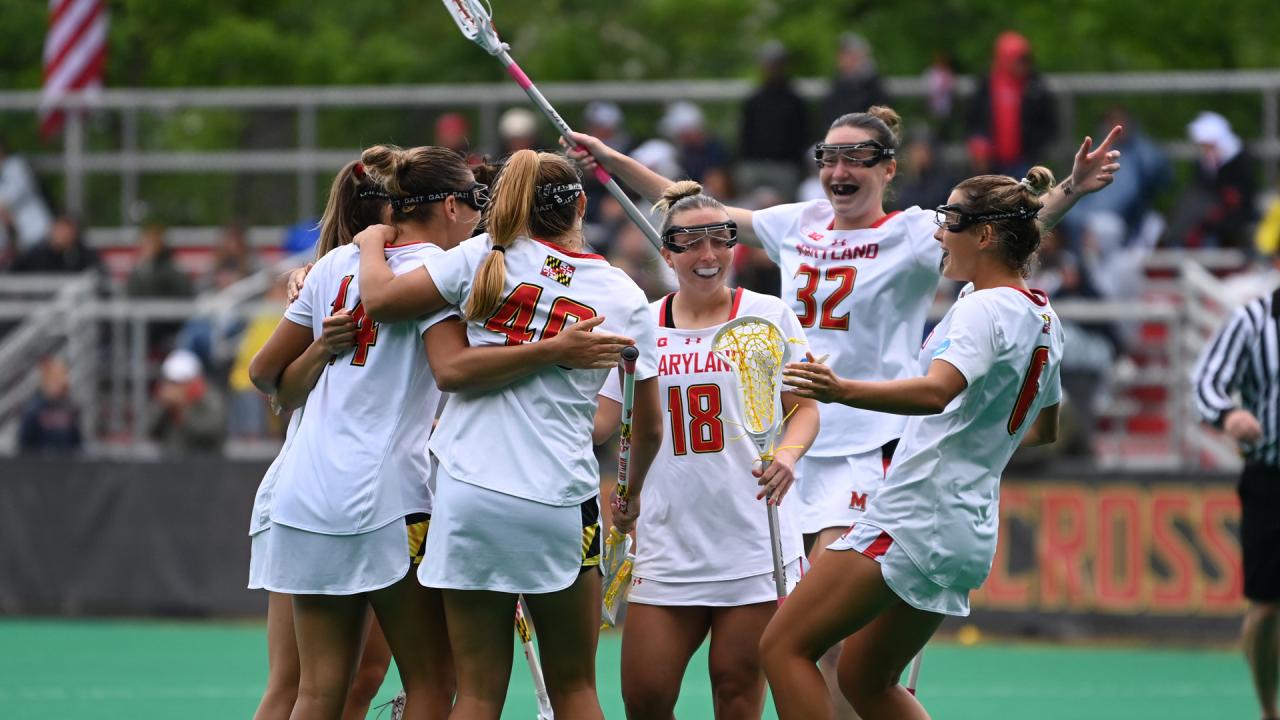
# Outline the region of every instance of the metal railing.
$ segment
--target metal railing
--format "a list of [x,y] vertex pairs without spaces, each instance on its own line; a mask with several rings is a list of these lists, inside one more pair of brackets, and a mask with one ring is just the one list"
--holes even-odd
[[[296,181],[296,217],[303,218],[317,215],[317,177],[335,170],[352,157],[354,149],[321,148],[318,144],[318,112],[331,108],[396,108],[475,109],[478,118],[478,148],[491,151],[497,148],[497,124],[500,108],[526,102],[521,90],[512,83],[345,87],[340,86],[218,89],[112,90],[67,97],[66,107],[120,113],[118,150],[97,151],[87,148],[85,122],[81,113],[71,113],[65,126],[62,153],[31,155],[40,171],[60,173],[64,178],[64,203],[69,212],[79,214],[84,210],[88,174],[117,174],[122,223],[128,226],[140,197],[141,173],[292,173]],[[1077,101],[1083,98],[1120,95],[1189,94],[1220,95],[1224,93],[1256,95],[1259,102],[1259,135],[1246,139],[1263,166],[1268,187],[1280,176],[1280,70],[1067,74],[1048,74],[1048,84],[1058,97],[1063,142],[1075,142]],[[141,149],[139,113],[203,108],[290,111],[295,115],[295,143],[290,147],[247,150],[189,151],[146,151]],[[746,79],[547,83],[540,87],[554,102],[571,105],[606,99],[623,104],[661,104],[681,99],[702,102],[741,102],[756,86]],[[40,101],[37,91],[0,91],[0,113],[35,113]],[[922,77],[888,77],[887,89],[894,98],[924,98],[928,90]],[[823,97],[829,89],[828,79],[798,79],[798,93],[812,101]],[[1185,141],[1164,144],[1175,158],[1194,157],[1195,147]],[[958,77],[956,92],[962,98],[974,93],[974,78]]]
[[99,397],[93,390],[98,342],[96,328],[85,309],[93,307],[100,278],[94,270],[73,276],[57,275],[7,276],[0,287],[0,321],[15,324],[0,339],[0,448],[13,442],[23,406],[35,394],[40,382],[37,359],[56,354],[67,366],[72,400],[87,411],[81,415],[81,433],[90,438],[95,429],[92,423]]
[[[261,302],[259,293],[285,270],[309,258],[299,255],[282,261],[217,294],[194,300],[129,300],[120,296],[92,301],[96,279],[89,273],[71,282],[59,278],[60,289],[50,298],[0,300],[0,320],[21,319],[21,325],[0,341],[0,426],[13,419],[14,410],[34,391],[37,378],[30,362],[24,362],[34,351],[60,353],[72,367],[73,396],[82,407],[89,453],[101,457],[144,458],[156,454],[144,431],[158,359],[150,356],[151,329],[158,323],[217,318],[224,324],[279,309]],[[1104,422],[1093,443],[1095,461],[1102,467],[1122,469],[1232,468],[1240,462],[1236,447],[1198,422],[1191,406],[1189,372],[1207,337],[1216,330],[1228,310],[1221,282],[1195,261],[1182,262],[1177,283],[1183,288],[1176,300],[1131,302],[1059,301],[1053,305],[1064,323],[1114,323],[1159,326],[1162,336],[1134,349],[1147,360],[1131,372],[1110,372],[1109,389],[1098,413]],[[271,457],[279,446],[271,442],[229,443],[228,452],[240,457]],[[1138,415],[1154,416],[1166,422],[1162,430],[1133,430],[1128,421]],[[1132,392],[1159,389],[1160,399],[1143,406],[1130,397]],[[23,287],[32,292],[42,281],[24,281]],[[939,303],[933,314],[939,317],[949,303]]]

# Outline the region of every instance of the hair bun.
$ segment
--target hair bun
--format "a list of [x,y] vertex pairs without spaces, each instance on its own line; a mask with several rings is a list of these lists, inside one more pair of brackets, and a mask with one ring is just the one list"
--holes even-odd
[[677,203],[686,198],[701,195],[704,188],[694,180],[681,180],[672,184],[665,189],[660,200],[653,207],[654,211],[665,214]]
[[1053,173],[1048,168],[1041,166],[1033,166],[1027,173],[1021,184],[1025,186],[1032,195],[1038,197],[1043,195],[1055,185],[1055,179]]
[[899,142],[901,138],[901,131],[902,121],[900,115],[890,107],[885,105],[876,105],[871,107],[867,110],[867,114],[880,120],[884,123],[893,135],[895,143]]

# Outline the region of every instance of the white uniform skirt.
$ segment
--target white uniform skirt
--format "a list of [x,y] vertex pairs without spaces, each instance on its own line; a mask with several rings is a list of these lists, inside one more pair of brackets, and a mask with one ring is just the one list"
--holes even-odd
[[803,456],[798,464],[796,482],[785,501],[793,506],[795,515],[802,533],[811,534],[833,527],[847,528],[859,519],[865,511],[866,503],[882,484],[885,476],[884,454],[881,447],[867,452],[849,456],[829,457]]
[[859,523],[826,548],[833,551],[853,551],[861,553],[880,563],[882,575],[889,588],[905,602],[916,609],[940,614],[964,617],[970,614],[968,589],[945,588],[930,580],[915,564],[897,542],[886,532],[877,527]]
[[[671,582],[638,577],[634,578],[628,597],[628,603],[660,606],[695,607],[736,607],[778,600],[772,571],[763,574],[728,580],[693,582]],[[792,561],[784,569],[788,595],[793,590],[809,567],[804,557]]]
[[583,571],[585,548],[598,540],[598,498],[588,500],[596,509],[594,525],[584,528],[584,509],[580,506],[552,506],[487,489],[454,479],[442,465],[437,472],[436,492],[431,525],[418,574],[419,581],[426,587],[462,590],[483,590],[508,593],[537,594],[561,591],[572,585]]
[[390,586],[407,576],[410,565],[409,536],[405,523],[401,520],[369,532],[355,535],[330,535],[306,531],[274,523],[252,536],[249,588],[296,595],[348,595],[377,590]]

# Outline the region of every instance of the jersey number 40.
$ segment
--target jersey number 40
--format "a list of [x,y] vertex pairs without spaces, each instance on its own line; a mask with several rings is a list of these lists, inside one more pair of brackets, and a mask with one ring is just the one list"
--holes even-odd
[[[484,324],[487,330],[506,336],[506,345],[517,345],[535,340],[537,333],[532,327],[538,303],[544,290],[541,286],[521,282],[504,300],[497,310]],[[547,322],[541,333],[541,339],[549,339],[560,333],[567,325],[596,317],[595,309],[566,297],[559,297],[552,303]]]
[[[351,366],[365,366],[370,348],[376,344],[378,332],[378,323],[367,317],[362,303],[357,303],[351,315],[356,327],[354,352],[351,359]],[[332,304],[332,314],[336,314],[346,306],[348,290],[355,275],[348,275],[343,277],[337,294]],[[330,366],[335,363],[337,356],[333,356],[329,362]]]

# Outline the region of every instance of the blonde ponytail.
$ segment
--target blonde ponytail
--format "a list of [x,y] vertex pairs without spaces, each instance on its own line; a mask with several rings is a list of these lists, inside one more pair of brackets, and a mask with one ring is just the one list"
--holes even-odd
[[520,235],[527,232],[533,213],[536,188],[540,163],[538,153],[530,150],[519,150],[509,158],[498,177],[492,195],[492,201],[485,219],[493,248],[477,270],[471,291],[464,305],[465,320],[477,321],[486,319],[497,310],[505,283],[505,250],[513,244]]

